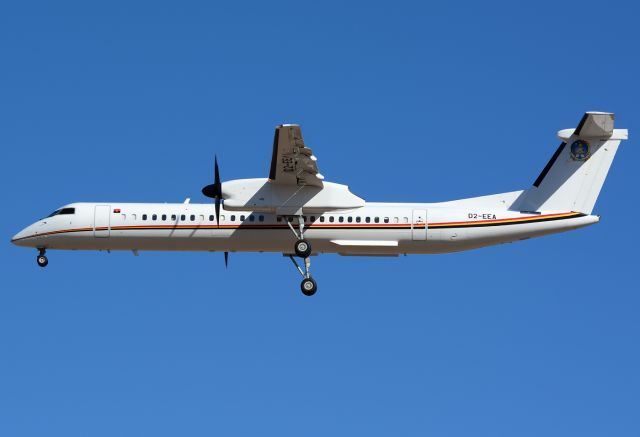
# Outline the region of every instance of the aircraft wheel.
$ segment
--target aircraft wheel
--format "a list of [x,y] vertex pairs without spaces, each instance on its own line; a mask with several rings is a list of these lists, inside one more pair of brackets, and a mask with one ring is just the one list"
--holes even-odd
[[302,293],[306,296],[311,296],[315,294],[317,290],[317,285],[313,278],[309,277],[310,278],[305,278],[301,283],[301,289]]
[[301,239],[296,242],[294,249],[297,256],[303,258],[307,258],[311,253],[311,246],[310,244],[307,240]]
[[48,260],[46,256],[44,255],[40,255],[38,256],[37,257],[37,264],[41,267],[46,267],[48,264]]

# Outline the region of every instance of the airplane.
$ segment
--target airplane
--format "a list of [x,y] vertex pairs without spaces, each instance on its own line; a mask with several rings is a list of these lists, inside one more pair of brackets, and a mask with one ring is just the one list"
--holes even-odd
[[[310,273],[310,256],[322,253],[361,256],[397,256],[401,254],[435,254],[462,251],[577,229],[597,223],[600,217],[591,213],[621,141],[628,139],[628,129],[614,129],[614,113],[586,112],[575,129],[565,129],[558,132],[561,143],[530,189],[436,203],[390,203],[368,202],[353,194],[346,185],[326,181],[318,171],[317,160],[310,148],[305,145],[299,124],[284,124],[276,127],[268,178],[239,179],[221,182],[217,156],[214,161],[214,181],[201,190],[204,195],[214,200],[211,204],[192,204],[188,198],[184,203],[133,203],[105,202],[68,204],[23,229],[12,238],[12,244],[38,249],[37,265],[47,267],[46,250],[128,250],[137,255],[139,251],[196,251],[223,252],[226,266],[229,252],[277,252],[289,257],[303,278],[300,287],[303,295],[312,296],[317,290],[317,284]],[[303,259],[301,267],[296,257]]]

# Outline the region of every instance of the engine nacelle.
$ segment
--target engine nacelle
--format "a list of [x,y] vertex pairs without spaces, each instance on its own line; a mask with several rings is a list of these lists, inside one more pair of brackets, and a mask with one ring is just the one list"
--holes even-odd
[[365,201],[349,191],[348,186],[329,182],[323,182],[323,187],[309,186],[294,186],[275,183],[265,178],[258,178],[254,179],[241,179],[222,182],[222,195],[225,210],[241,210],[272,213],[283,215],[294,215],[302,213],[321,213],[326,211],[352,209],[364,206]]

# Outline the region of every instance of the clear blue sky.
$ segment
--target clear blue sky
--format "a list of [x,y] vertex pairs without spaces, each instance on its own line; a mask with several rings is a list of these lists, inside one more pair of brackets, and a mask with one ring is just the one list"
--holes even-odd
[[[325,436],[329,435],[404,436],[636,436],[640,434],[640,290],[638,286],[638,230],[639,106],[638,8],[631,2],[472,2],[392,2],[385,4],[333,2],[219,2],[74,2],[4,2],[0,9],[0,127],[2,204],[0,259],[0,436]],[[299,122],[326,179],[350,185],[353,192],[370,201],[436,201],[527,188],[557,147],[556,130],[575,126],[585,110],[615,111],[617,127],[631,129],[631,140],[623,144],[596,207],[602,223],[576,232],[460,254],[374,259],[324,255],[314,258],[313,270],[321,288],[313,299],[299,292],[299,277],[288,260],[277,254],[233,254],[225,272],[222,254],[50,252],[48,269],[37,268],[34,251],[9,245],[12,234],[59,206],[74,201],[205,201],[199,190],[212,179],[212,155],[218,153],[223,179],[267,176],[274,125]]]

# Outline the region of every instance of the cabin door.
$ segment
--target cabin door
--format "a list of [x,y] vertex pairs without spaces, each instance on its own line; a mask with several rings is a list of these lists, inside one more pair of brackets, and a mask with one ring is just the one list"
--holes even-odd
[[110,205],[96,205],[94,213],[94,237],[99,238],[104,238],[110,236]]
[[426,219],[427,215],[427,210],[413,210],[412,217],[412,240],[427,240],[427,223]]

